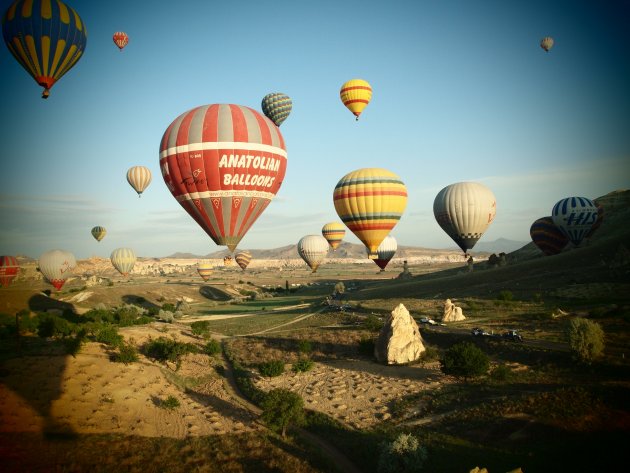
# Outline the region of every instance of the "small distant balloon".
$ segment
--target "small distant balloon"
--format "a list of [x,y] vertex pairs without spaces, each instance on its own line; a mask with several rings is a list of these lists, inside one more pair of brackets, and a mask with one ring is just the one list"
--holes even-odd
[[5,255],[0,257],[0,287],[6,287],[10,285],[17,275],[19,270],[19,265],[17,259],[13,256],[9,256]]
[[199,262],[197,267],[197,271],[200,276],[204,281],[208,281],[210,278],[212,271],[212,265],[208,262]]
[[125,32],[122,32],[118,31],[120,32],[115,32],[113,36],[113,41],[122,53],[122,49],[127,45],[129,41],[129,37],[128,36]]
[[224,264],[225,267],[230,266],[233,264],[233,260],[231,256],[227,255],[229,256],[225,256],[223,260]]
[[94,238],[99,242],[105,237],[107,232],[105,228],[101,226],[96,226],[92,228],[91,233]]
[[590,199],[583,197],[568,197],[557,202],[552,210],[552,218],[554,223],[575,246],[578,246],[590,231],[597,220],[598,214],[598,210],[596,204]]
[[132,270],[135,264],[136,260],[136,256],[133,250],[129,248],[117,248],[111,253],[110,258],[112,264],[117,271],[126,277]]
[[59,291],[68,278],[72,274],[72,270],[76,267],[76,260],[73,254],[64,250],[50,250],[41,255],[38,262],[38,268],[47,281],[51,284]]
[[554,42],[553,38],[548,36],[549,37],[544,37],[541,41],[540,45],[542,49],[544,49],[548,53],[553,46]]
[[335,251],[341,243],[345,235],[345,227],[342,223],[338,222],[331,222],[326,224],[322,228],[322,235],[328,242],[333,251]]
[[151,183],[152,177],[150,170],[146,167],[142,166],[132,166],[127,172],[127,180],[128,182],[138,194],[139,198],[149,185]]
[[235,259],[236,263],[240,266],[242,270],[246,269],[250,262],[252,257],[250,252],[246,251],[241,251],[235,255]]
[[[377,250],[377,258],[373,260],[381,269],[381,272],[383,272],[391,259],[393,258],[397,250],[397,242],[395,238],[389,235],[388,235],[380,244]],[[366,249],[369,255],[369,251],[366,247]]]
[[326,239],[320,235],[307,235],[300,239],[297,245],[297,249],[298,253],[311,269],[313,273],[315,273],[329,250],[329,245]]
[[357,120],[370,101],[372,96],[372,89],[370,85],[367,81],[360,79],[352,79],[343,84],[340,90],[340,98],[343,103],[355,116]]
[[269,93],[262,100],[261,106],[263,113],[279,127],[286,119],[289,115],[292,109],[292,101],[290,97],[282,93]]
[[534,244],[547,256],[552,256],[560,253],[565,248],[569,241],[563,232],[555,225],[551,216],[548,216],[537,219],[530,227],[530,236]]

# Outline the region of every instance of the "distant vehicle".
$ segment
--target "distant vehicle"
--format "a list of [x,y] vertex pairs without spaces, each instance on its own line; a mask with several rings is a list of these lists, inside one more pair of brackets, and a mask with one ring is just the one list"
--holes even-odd
[[473,328],[471,331],[472,335],[475,336],[491,336],[491,333],[483,329],[479,328]]
[[431,325],[437,325],[437,322],[430,318],[426,317],[421,317],[420,320],[421,323],[427,323]]
[[522,342],[523,341],[523,337],[515,330],[508,330],[502,334],[502,338],[509,340],[518,342]]

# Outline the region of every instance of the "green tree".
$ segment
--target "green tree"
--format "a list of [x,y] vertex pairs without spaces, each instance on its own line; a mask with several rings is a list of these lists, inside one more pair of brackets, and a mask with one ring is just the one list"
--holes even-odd
[[470,342],[461,342],[454,345],[448,349],[440,360],[441,368],[442,372],[446,374],[466,378],[479,376],[487,373],[489,366],[489,358],[483,351],[474,344]]
[[285,438],[287,428],[291,425],[300,425],[304,423],[304,407],[303,399],[297,394],[285,389],[271,389],[265,396],[262,402],[262,419],[269,428],[275,431],[281,431],[281,435]]
[[574,318],[569,321],[565,333],[572,352],[575,358],[586,363],[590,363],[602,355],[605,347],[604,332],[600,324],[590,320],[582,318]]
[[407,434],[401,433],[393,442],[389,442],[382,444],[381,453],[379,457],[377,469],[378,473],[403,473],[421,472],[428,456],[426,448],[420,445],[418,439],[411,434]]

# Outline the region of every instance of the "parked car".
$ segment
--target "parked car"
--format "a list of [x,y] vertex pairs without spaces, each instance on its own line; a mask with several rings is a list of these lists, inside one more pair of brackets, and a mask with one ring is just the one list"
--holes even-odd
[[491,334],[487,331],[483,329],[479,328],[473,328],[471,331],[472,335],[475,336],[491,336]]
[[515,330],[508,330],[502,334],[502,338],[509,340],[518,342],[522,342],[523,341],[523,337]]
[[437,322],[430,318],[426,317],[421,317],[420,320],[421,323],[427,323],[431,325],[437,325]]

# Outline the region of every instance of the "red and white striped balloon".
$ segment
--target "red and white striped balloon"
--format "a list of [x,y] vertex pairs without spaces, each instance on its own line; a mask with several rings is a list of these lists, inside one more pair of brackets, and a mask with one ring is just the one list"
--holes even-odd
[[119,31],[120,32],[115,32],[113,36],[113,41],[119,49],[121,51],[128,44],[129,40],[129,38],[127,34]]

